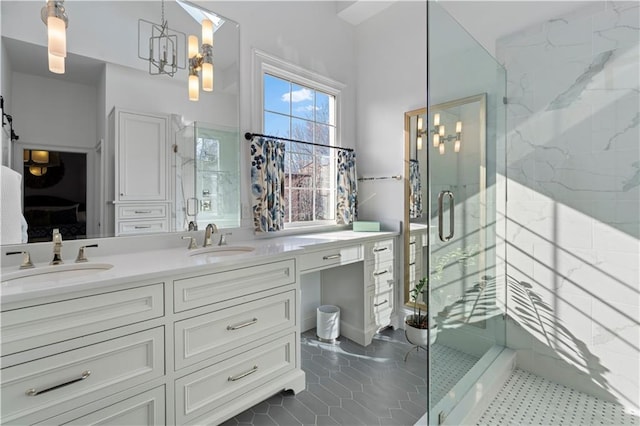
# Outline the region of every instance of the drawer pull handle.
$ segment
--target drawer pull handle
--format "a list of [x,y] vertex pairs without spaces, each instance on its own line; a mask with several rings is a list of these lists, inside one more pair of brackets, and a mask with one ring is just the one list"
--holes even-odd
[[384,251],[388,251],[390,249],[387,247],[383,247],[385,248],[375,248],[373,251],[376,253]]
[[135,210],[134,213],[137,214],[150,214],[153,212],[150,210]]
[[409,266],[415,266],[416,264],[414,261],[413,263],[409,263]]
[[409,243],[411,244],[409,245],[414,245],[417,243],[414,241]]
[[389,270],[383,270],[385,271],[378,272],[374,272],[373,275],[375,276],[379,276],[389,273]]
[[376,307],[376,308],[389,302],[388,301],[386,298],[385,300],[379,303],[375,304],[374,303],[374,307]]
[[38,390],[34,388],[29,389],[26,391],[26,395],[31,396],[36,396],[56,389],[64,387],[83,380],[87,379],[91,375],[91,371],[87,370],[82,372],[81,376],[77,378],[58,384],[42,390]]
[[257,323],[258,319],[257,318],[253,318],[253,319],[237,325],[231,325],[227,326],[227,330],[237,330],[254,324]]
[[228,381],[236,381],[248,376],[258,371],[258,367],[257,365],[253,365],[255,366],[251,369],[245,372],[235,376],[230,376],[228,377]]
[[341,258],[341,254],[332,254],[334,255],[329,255],[323,256],[323,260],[328,260],[337,259]]
[[152,227],[149,225],[141,226],[143,225],[137,225],[133,227],[136,229],[148,229]]

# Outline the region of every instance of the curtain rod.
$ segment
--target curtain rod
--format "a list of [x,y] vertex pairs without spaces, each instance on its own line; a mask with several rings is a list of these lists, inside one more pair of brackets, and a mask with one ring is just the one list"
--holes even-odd
[[282,141],[287,141],[304,144],[321,147],[336,149],[351,152],[355,151],[350,148],[346,148],[335,146],[326,145],[298,140],[286,138],[275,136],[247,132],[245,135],[245,139],[249,141],[255,136],[268,138],[270,139],[274,139]]

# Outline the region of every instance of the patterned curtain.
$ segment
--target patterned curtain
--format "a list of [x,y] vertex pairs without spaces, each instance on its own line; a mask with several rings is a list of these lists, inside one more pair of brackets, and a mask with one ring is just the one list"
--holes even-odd
[[409,205],[409,218],[418,218],[422,216],[422,203],[421,180],[418,160],[410,160],[409,167],[410,202]]
[[357,218],[357,181],[355,155],[355,151],[339,150],[337,158],[337,203],[336,218],[337,224],[350,224]]
[[284,197],[284,186],[285,182],[284,163],[285,145],[281,142],[260,137],[253,137],[251,144],[251,184],[253,199],[253,207],[254,227],[256,232],[271,232],[283,229],[285,212]]

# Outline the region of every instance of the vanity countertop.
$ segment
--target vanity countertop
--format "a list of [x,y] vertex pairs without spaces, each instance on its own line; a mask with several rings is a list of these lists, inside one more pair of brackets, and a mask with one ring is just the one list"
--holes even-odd
[[[192,255],[184,246],[115,254],[100,255],[99,251],[93,252],[88,265],[113,265],[111,269],[101,270],[87,275],[44,278],[40,275],[37,280],[23,278],[18,280],[4,281],[19,270],[17,266],[3,267],[0,300],[3,309],[14,303],[23,303],[30,300],[78,291],[89,290],[126,283],[135,280],[164,280],[169,275],[201,273],[211,273],[221,268],[243,267],[272,261],[284,257],[297,255],[306,252],[329,247],[363,243],[369,240],[398,236],[396,232],[356,232],[349,230],[287,236],[231,242],[227,247],[253,247],[253,251],[236,255],[218,256],[211,254]],[[73,264],[73,259],[66,257],[65,265]],[[43,263],[35,261],[36,269],[43,267]]]

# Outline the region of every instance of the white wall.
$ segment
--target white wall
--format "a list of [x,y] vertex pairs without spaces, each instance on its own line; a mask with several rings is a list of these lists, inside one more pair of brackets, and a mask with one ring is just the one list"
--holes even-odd
[[20,143],[38,145],[43,147],[52,145],[70,147],[94,148],[96,142],[97,126],[97,91],[95,87],[15,72],[12,79],[12,89],[15,94],[20,94],[12,99],[11,106],[14,119],[14,126],[19,129]]
[[640,148],[639,80],[640,70],[639,4],[635,2],[597,2],[525,29],[498,41],[496,54],[506,67],[508,76],[508,164],[507,253],[510,295],[507,345],[517,350],[519,367],[636,410],[640,408]]
[[[426,2],[397,2],[379,14],[357,26],[357,97],[356,101],[357,143],[356,147],[358,175],[364,177],[379,177],[404,174],[404,112],[426,106]],[[405,207],[403,181],[391,180],[358,182],[358,217],[362,220],[382,220],[398,223],[402,221]]]

